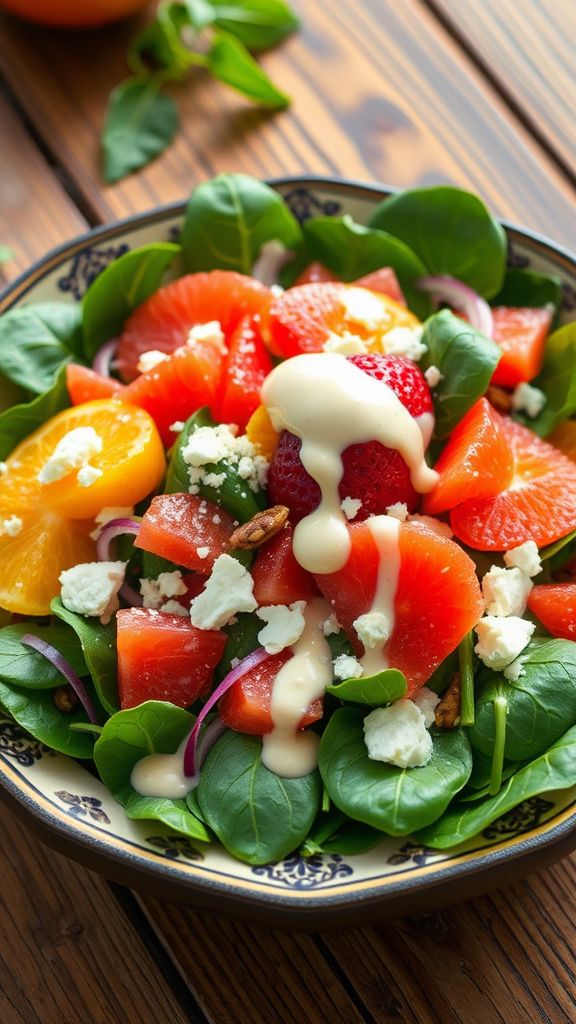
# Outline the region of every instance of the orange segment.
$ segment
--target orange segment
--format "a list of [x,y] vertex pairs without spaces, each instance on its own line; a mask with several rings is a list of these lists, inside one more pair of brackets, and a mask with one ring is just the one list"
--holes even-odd
[[[157,487],[165,472],[164,450],[156,426],[147,412],[134,406],[113,400],[96,400],[65,410],[50,420],[19,445],[9,460],[12,467],[19,466],[9,474],[16,486],[24,485],[32,496],[66,518],[82,519],[95,516],[104,506],[134,505]],[[88,487],[79,485],[76,471],[62,479],[45,485],[38,484],[37,476],[60,441],[70,430],[91,426],[103,440],[102,451],[91,458],[90,464],[103,474]]]
[[276,449],[279,439],[279,433],[274,429],[271,419],[265,407],[261,404],[251,416],[246,427],[246,435],[255,447],[258,454],[263,456],[270,462]]

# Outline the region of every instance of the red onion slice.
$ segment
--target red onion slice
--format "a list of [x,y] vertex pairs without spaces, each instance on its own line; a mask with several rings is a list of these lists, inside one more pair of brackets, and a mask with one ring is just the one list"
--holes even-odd
[[[141,521],[135,518],[119,518],[111,520],[102,527],[96,547],[98,561],[108,561],[112,560],[110,548],[110,543],[115,537],[127,534],[137,535],[140,529]],[[141,595],[129,584],[125,582],[120,589],[119,594],[130,607],[141,607],[143,602]]]
[[282,243],[274,239],[263,244],[251,271],[251,276],[269,288],[277,283],[280,272],[285,265],[293,258],[294,253],[284,247]]
[[26,634],[21,637],[21,644],[31,648],[48,660],[67,681],[73,689],[81,703],[91,723],[98,724],[98,717],[94,706],[84,684],[72,667],[60,652],[42,639],[32,634]]
[[199,769],[198,742],[199,732],[203,722],[210,711],[234,683],[247,672],[271,657],[264,648],[260,648],[247,656],[233,669],[227,674],[211,695],[200,712],[188,738],[184,753],[184,776],[189,777],[195,777]]
[[467,285],[455,278],[448,275],[436,275],[419,278],[415,283],[417,288],[432,295],[434,299],[448,303],[455,309],[465,314],[473,327],[487,337],[492,339],[493,329],[493,321],[492,312],[487,302]]
[[119,338],[113,338],[104,344],[97,353],[93,361],[92,367],[93,371],[101,376],[109,378],[111,375],[111,364],[117,350],[119,342]]

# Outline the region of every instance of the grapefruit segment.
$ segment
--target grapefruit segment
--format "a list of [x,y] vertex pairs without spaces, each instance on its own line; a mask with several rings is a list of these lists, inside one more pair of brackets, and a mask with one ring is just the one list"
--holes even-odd
[[68,363],[66,367],[66,383],[72,404],[76,405],[99,399],[109,398],[119,392],[122,384],[112,378],[102,376],[87,367],[73,363]]
[[528,608],[542,623],[552,636],[565,639],[576,640],[576,583],[553,583],[534,586],[528,598]]
[[527,308],[505,307],[496,307],[492,309],[493,321],[493,338],[502,350],[502,357],[493,374],[492,383],[506,387],[514,387],[520,383],[533,380],[541,370],[547,336],[552,322],[552,312],[544,307]]
[[[254,735],[263,735],[272,731],[273,723],[271,712],[272,690],[277,674],[291,656],[290,651],[285,651],[272,656],[247,672],[235,682],[225,694],[219,704],[219,713],[222,720],[228,727],[238,731]],[[300,730],[322,718],[323,706],[322,698],[318,698],[311,703],[299,724]]]
[[225,366],[222,376],[217,404],[216,419],[220,422],[237,424],[242,432],[252,415],[260,405],[260,389],[266,377],[273,368],[271,357],[262,340],[258,325],[253,318],[244,318],[232,334]]

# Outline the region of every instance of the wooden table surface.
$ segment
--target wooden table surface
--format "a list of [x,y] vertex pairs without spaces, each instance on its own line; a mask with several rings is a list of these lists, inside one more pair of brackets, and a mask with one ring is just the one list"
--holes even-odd
[[[171,149],[145,171],[106,188],[98,171],[98,138],[108,92],[125,74],[124,49],[135,23],[84,35],[49,32],[0,15],[0,241],[13,249],[13,259],[1,271],[8,281],[51,247],[93,225],[186,196],[194,184],[222,170],[239,170],[263,177],[309,172],[408,186],[449,182],[479,191],[497,213],[574,247],[576,2],[570,0],[343,0],[328,4],[295,0],[304,28],[263,61],[277,83],[294,97],[290,111],[277,115],[262,113],[200,74],[175,92],[184,127]],[[374,928],[311,936],[260,930],[148,899],[111,884],[38,845],[5,810],[0,838],[0,1019],[7,1024],[71,1024],[153,1022],[386,1022],[393,1024],[571,1024],[575,1019],[576,857],[512,887],[451,909]]]

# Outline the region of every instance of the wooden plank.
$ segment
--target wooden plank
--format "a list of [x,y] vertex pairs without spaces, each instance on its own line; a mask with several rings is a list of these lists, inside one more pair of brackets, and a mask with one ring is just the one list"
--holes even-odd
[[573,198],[566,181],[451,38],[419,0],[398,4],[391,0],[349,0],[337,5],[311,5],[297,0],[305,24],[302,31],[264,59],[265,64],[277,82],[295,98],[291,111],[274,116],[248,107],[242,99],[199,73],[176,92],[184,128],[173,147],[150,167],[113,187],[103,187],[98,174],[98,137],[108,92],[125,75],[124,52],[128,30],[122,27],[92,35],[71,37],[33,29],[5,19],[0,19],[0,65],[18,98],[96,216],[106,220],[185,196],[195,182],[221,170],[241,170],[258,175],[274,175],[307,171],[381,180],[402,186],[450,180],[481,192],[497,212],[569,242]]
[[0,887],[2,907],[0,926],[0,1018],[10,1024],[32,1024],[94,1022],[101,1024],[167,1024],[189,1024],[191,1017],[184,1012],[142,940],[127,921],[104,881],[36,841],[4,807],[0,835]]
[[57,178],[26,131],[17,115],[6,99],[0,93],[0,227],[0,244],[8,246],[12,250],[13,258],[0,269],[0,285],[12,279],[48,250],[86,229],[87,223],[59,183]]
[[480,64],[497,84],[504,97],[515,105],[525,122],[534,129],[574,180],[576,157],[576,130],[574,120],[574,101],[576,94],[574,55],[576,48],[576,4],[560,0],[483,0],[467,0],[466,4],[455,0],[430,0],[430,7],[444,18],[458,39],[464,40]]
[[[394,1021],[403,1024],[521,1024],[537,1020],[544,1024],[572,1024],[576,1011],[576,994],[573,950],[576,939],[575,910],[576,856],[533,878],[485,898],[443,911],[374,928],[308,936],[253,928],[185,909],[168,907],[144,896],[139,900],[209,1020],[229,1024],[241,1019],[248,1024],[301,1021],[305,1024],[324,1024],[326,1020],[375,1022]],[[190,943],[191,934],[202,939]]]

